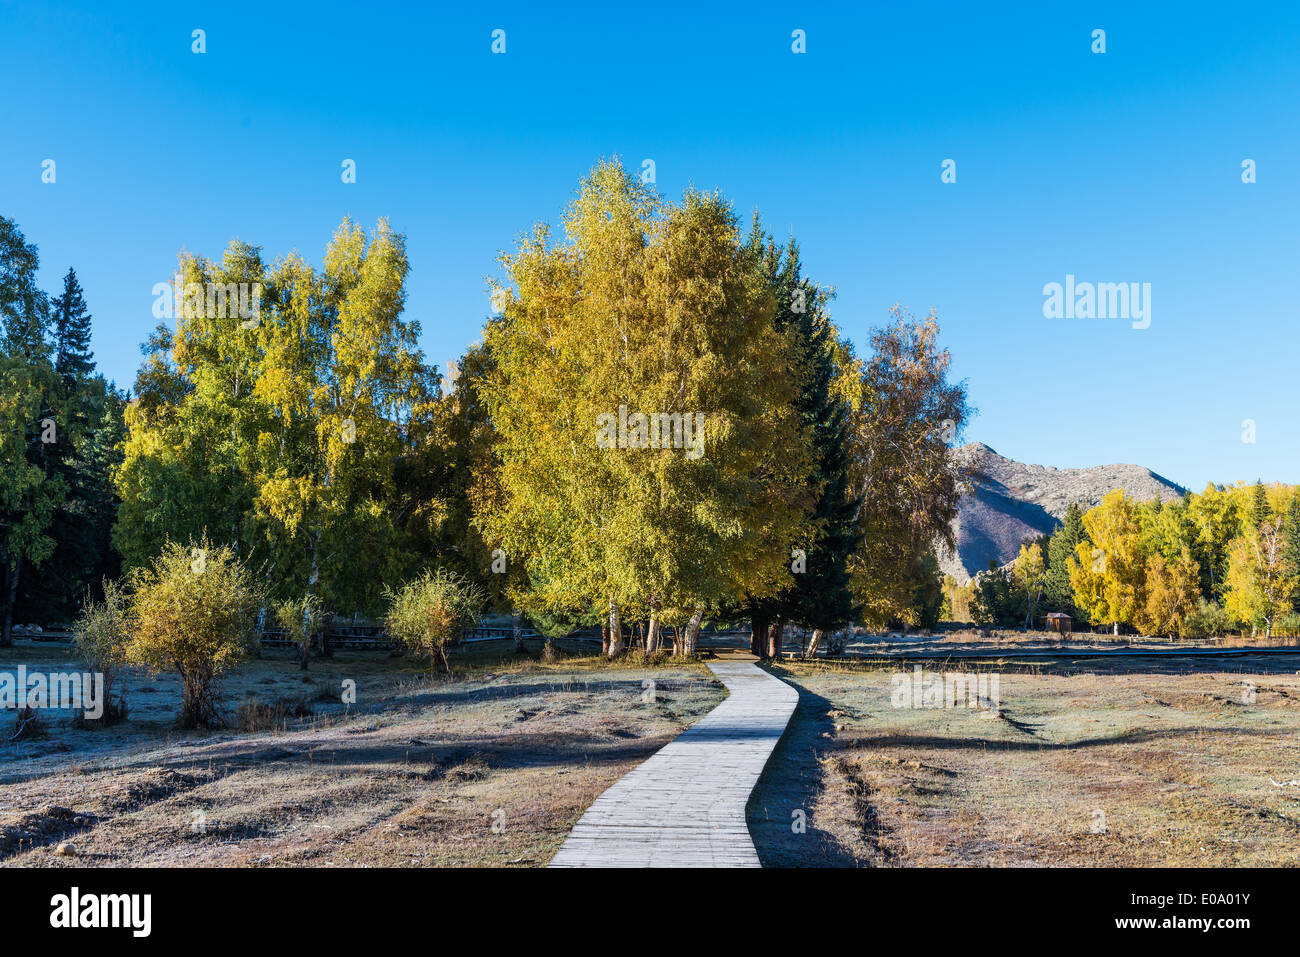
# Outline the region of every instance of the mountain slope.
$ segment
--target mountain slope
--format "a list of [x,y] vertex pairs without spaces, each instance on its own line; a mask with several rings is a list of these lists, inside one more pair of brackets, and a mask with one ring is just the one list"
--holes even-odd
[[971,443],[954,451],[954,461],[962,475],[964,492],[953,525],[957,546],[956,553],[939,554],[941,569],[962,582],[986,568],[991,558],[1003,565],[1016,557],[1022,541],[1052,532],[1072,501],[1091,508],[1110,490],[1121,487],[1133,499],[1146,500],[1159,496],[1165,502],[1182,496],[1184,488],[1145,468],[1124,463],[1081,469],[1061,469],[1021,463],[1004,457],[982,443]]

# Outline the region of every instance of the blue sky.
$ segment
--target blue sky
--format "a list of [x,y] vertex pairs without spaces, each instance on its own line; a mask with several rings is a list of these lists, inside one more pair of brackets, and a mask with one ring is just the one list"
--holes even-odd
[[[859,346],[898,301],[920,316],[933,308],[979,414],[965,434],[1019,460],[1063,467],[1134,461],[1197,489],[1209,480],[1300,481],[1295,369],[1300,190],[1300,12],[1294,4],[1133,9],[1131,4],[919,5],[696,4],[464,5],[449,11],[385,3],[315,3],[287,13],[262,3],[136,4],[114,12],[101,3],[0,4],[0,56],[8,78],[0,109],[0,208],[41,248],[43,285],[54,292],[69,264],[76,267],[96,320],[93,346],[103,370],[130,384],[152,319],[152,284],[169,279],[180,249],[216,257],[234,236],[260,245],[269,259],[296,248],[314,262],[345,214],[369,225],[385,214],[409,238],[409,314],[422,322],[426,353],[442,366],[479,335],[496,254],[536,220],[556,221],[580,177],[599,156],[655,160],[658,189],[671,198],[689,184],[723,190],[744,217],[757,207],[776,234],[797,236],[811,277],[837,288],[834,317]],[[1151,328],[1136,331],[1123,319],[1044,319],[1042,286],[1070,274],[1080,281],[1151,283]],[[357,183],[340,182],[342,159],[357,161]],[[494,28],[506,30],[507,53],[489,52]],[[793,29],[806,30],[807,54],[791,53]],[[41,183],[43,159],[56,159],[57,183]],[[207,53],[191,53],[193,29],[206,30]],[[1241,183],[1244,158],[1256,160],[1258,182]],[[941,183],[941,163],[956,160],[957,183]],[[1106,53],[1091,53],[1093,29],[1106,30]],[[1242,443],[1242,420],[1255,420],[1257,442]]]

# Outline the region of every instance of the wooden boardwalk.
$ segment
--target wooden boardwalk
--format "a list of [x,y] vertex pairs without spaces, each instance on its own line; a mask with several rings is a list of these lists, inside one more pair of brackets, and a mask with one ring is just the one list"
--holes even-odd
[[551,867],[757,867],[761,865],[746,824],[746,803],[798,702],[798,692],[747,661],[727,661],[708,665],[729,691],[728,699],[604,792],[583,815],[551,862]]

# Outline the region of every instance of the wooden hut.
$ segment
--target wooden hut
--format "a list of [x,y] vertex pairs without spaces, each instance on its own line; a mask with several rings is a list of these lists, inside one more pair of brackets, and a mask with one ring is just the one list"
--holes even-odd
[[1067,633],[1071,631],[1072,627],[1072,619],[1070,615],[1058,612],[1053,612],[1046,615],[1046,619],[1047,627],[1051,630],[1060,633]]

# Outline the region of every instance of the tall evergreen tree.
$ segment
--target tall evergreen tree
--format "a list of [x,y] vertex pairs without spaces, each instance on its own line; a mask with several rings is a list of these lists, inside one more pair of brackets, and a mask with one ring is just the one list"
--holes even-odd
[[[1285,537],[1285,543],[1283,549],[1284,558],[1291,568],[1300,570],[1300,488],[1292,489],[1292,494],[1284,521],[1283,533]],[[1293,596],[1293,607],[1300,612],[1300,588]]]
[[1253,488],[1252,515],[1253,526],[1257,529],[1270,517],[1271,511],[1267,499],[1266,490],[1261,480],[1257,480]]
[[10,644],[16,604],[25,567],[37,568],[49,558],[56,544],[49,529],[66,496],[66,484],[57,471],[50,447],[61,422],[56,406],[58,389],[48,343],[49,302],[34,280],[39,261],[36,246],[27,242],[12,220],[0,218],[0,373],[0,563],[5,579],[0,598],[4,618],[0,627],[0,645]]
[[[774,323],[778,331],[793,334],[796,343],[797,373],[801,378],[795,408],[810,438],[814,465],[809,485],[817,492],[811,516],[818,537],[805,545],[805,567],[795,573],[793,585],[772,601],[751,604],[750,615],[775,624],[765,645],[759,640],[753,650],[765,657],[778,651],[781,621],[788,618],[813,630],[811,647],[814,652],[823,632],[847,624],[862,611],[852,592],[849,561],[863,540],[855,518],[861,501],[850,493],[849,458],[850,443],[848,408],[836,391],[835,330],[826,313],[827,293],[802,275],[798,246],[793,240],[784,249],[768,239],[762,260],[768,282],[775,293],[776,311]],[[761,639],[761,626],[753,631]]]
[[1048,566],[1045,591],[1046,605],[1050,610],[1063,612],[1077,618],[1079,613],[1073,601],[1074,595],[1069,573],[1068,562],[1076,553],[1077,547],[1086,537],[1082,520],[1083,512],[1078,503],[1071,503],[1068,507],[1061,526],[1051,535],[1047,547]]
[[121,460],[120,443],[124,437],[123,412],[127,397],[99,376],[60,385],[59,420],[58,441],[47,446],[48,471],[59,478],[67,488],[67,498],[53,516],[49,530],[56,546],[37,574],[28,576],[15,608],[18,620],[47,624],[72,622],[77,616],[88,593],[97,600],[101,597],[104,578],[115,579],[120,573],[120,558],[111,546],[111,530],[116,520],[118,499],[112,484],[111,471]]
[[83,296],[83,290],[72,267],[64,278],[63,293],[52,300],[55,370],[66,384],[86,379],[93,372],[94,364],[90,344],[90,331],[91,317]]

